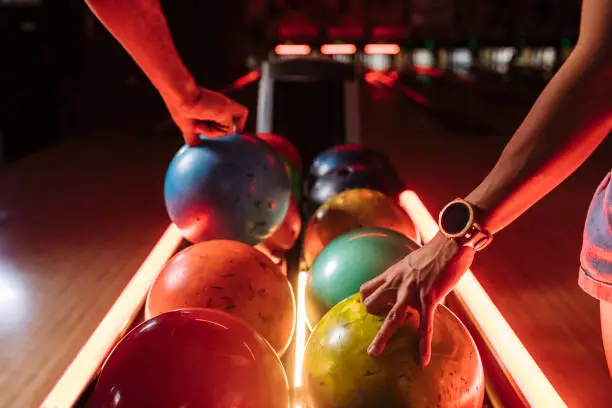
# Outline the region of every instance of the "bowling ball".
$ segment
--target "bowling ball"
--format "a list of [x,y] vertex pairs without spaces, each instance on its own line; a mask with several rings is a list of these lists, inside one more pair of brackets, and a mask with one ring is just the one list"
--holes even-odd
[[418,245],[401,233],[383,228],[374,227],[357,229],[341,235],[333,240],[321,251],[312,264],[309,287],[316,300],[326,311],[342,300],[358,292],[362,284],[377,276],[416,249]]
[[291,164],[291,163],[284,159],[285,169],[289,178],[291,191],[297,200],[300,201],[302,200],[302,182],[299,174],[295,168]]
[[388,343],[382,354],[375,358],[369,356],[366,350],[380,328],[384,319],[367,313],[357,294],[338,304],[326,314],[316,326],[306,345],[304,363],[305,395],[313,408],[402,408],[427,407],[482,408],[484,397],[484,373],[479,353],[471,336],[459,319],[443,305],[439,305],[435,314],[431,363],[423,369],[420,365],[418,348],[419,340],[419,314],[414,310],[409,311],[404,322]]
[[291,164],[297,171],[300,177],[302,174],[302,160],[298,150],[295,145],[286,138],[274,133],[257,133],[256,136],[271,146],[277,153]]
[[292,337],[295,317],[295,301],[291,285],[275,264],[261,252],[250,246],[236,241],[215,240],[193,245],[181,251],[171,259],[160,273],[150,289],[145,306],[145,318],[150,318],[172,310],[197,307],[219,309],[244,319],[268,341],[281,356],[288,347]]
[[337,168],[317,179],[314,183],[309,194],[309,212],[312,213],[321,205],[338,194],[351,189],[366,188],[378,191],[395,198],[397,190],[387,178],[381,176],[379,172],[370,167],[362,165],[349,165]]
[[184,146],[177,153],[171,162],[167,171],[164,190],[166,207],[171,220],[179,227],[184,237],[193,243],[216,239],[238,240],[253,246],[271,236],[283,220],[288,207],[291,193],[289,182],[282,160],[278,156],[267,144],[252,136],[235,134],[230,136],[219,138],[203,139],[200,145],[194,147]]
[[382,158],[378,153],[374,151],[357,144],[346,144],[334,146],[324,151],[315,157],[311,165],[309,173],[311,177],[318,178],[339,167],[355,164],[367,165],[371,167],[375,167],[379,165]]
[[322,205],[311,218],[306,228],[303,244],[303,254],[305,262],[310,265],[325,246],[335,238],[351,230],[367,227],[382,227],[399,232],[418,243],[419,239],[415,226],[408,214],[391,198],[380,192],[368,189],[352,189],[343,192],[333,197]]
[[293,247],[300,234],[302,224],[298,203],[296,198],[292,197],[288,211],[283,222],[273,235],[263,242],[264,243],[257,244],[266,248],[269,252],[275,256],[281,257]]
[[287,377],[279,358],[268,342],[243,320],[222,311],[211,309],[183,309],[162,314],[141,324],[128,333],[115,347],[104,364],[87,408],[105,408],[196,407],[219,408],[235,407],[246,408],[287,408],[289,401],[289,390]]

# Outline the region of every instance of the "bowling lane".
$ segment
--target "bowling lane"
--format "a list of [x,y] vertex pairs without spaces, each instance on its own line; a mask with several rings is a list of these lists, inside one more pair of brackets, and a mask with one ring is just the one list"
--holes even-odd
[[128,127],[118,124],[98,131],[68,145],[40,153],[0,170],[0,211],[5,212],[6,218],[0,222],[0,368],[0,406],[20,408],[38,406],[108,310],[168,225],[162,199],[163,177],[167,164],[179,145],[179,139],[172,137],[155,137],[138,126]]
[[[494,244],[478,256],[472,270],[558,392],[570,407],[609,407],[612,396],[601,340],[597,302],[582,292],[577,285],[577,271],[583,224],[589,202],[596,187],[609,168],[612,154],[612,140],[608,139],[573,176],[496,237]],[[466,194],[477,185],[494,163],[511,134],[512,128],[504,134],[457,134],[423,114],[422,109],[413,103],[399,100],[397,92],[393,98],[364,98],[364,112],[373,112],[364,117],[364,142],[385,152],[394,162],[408,186],[419,194],[432,213],[436,214],[449,199]],[[466,104],[460,93],[443,90],[456,105]]]
[[520,98],[507,96],[511,89],[507,87],[494,91],[489,89],[485,90],[476,82],[456,81],[434,75],[419,75],[409,72],[399,77],[402,83],[427,97],[435,107],[456,120],[460,120],[473,124],[464,134],[469,135],[474,135],[478,133],[488,134],[507,135],[509,131],[515,128],[526,114],[537,96]]

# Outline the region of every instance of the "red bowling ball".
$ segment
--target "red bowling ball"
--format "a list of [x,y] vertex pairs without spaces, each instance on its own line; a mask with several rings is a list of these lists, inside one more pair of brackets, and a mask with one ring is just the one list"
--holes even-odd
[[297,170],[300,175],[302,174],[302,160],[297,148],[287,139],[275,133],[257,133],[256,136],[268,144],[282,157],[286,160]]
[[143,323],[131,331],[119,342],[105,362],[87,408],[167,408],[190,407],[215,408],[287,408],[289,404],[289,390],[287,377],[281,362],[269,343],[242,320],[224,312],[212,309],[185,309],[165,313]]
[[283,222],[273,235],[261,244],[260,245],[267,249],[272,255],[281,257],[293,247],[301,232],[302,224],[299,208],[299,205],[296,198],[292,196],[288,211]]

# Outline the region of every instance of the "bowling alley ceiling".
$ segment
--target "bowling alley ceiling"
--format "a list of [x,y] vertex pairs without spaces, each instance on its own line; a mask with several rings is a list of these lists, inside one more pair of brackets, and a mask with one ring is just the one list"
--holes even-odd
[[380,25],[393,25],[407,27],[410,38],[458,41],[474,38],[483,40],[502,41],[524,40],[528,42],[557,40],[565,37],[576,38],[579,25],[581,0],[320,0],[316,2],[308,0],[249,0],[251,9],[268,10],[273,7],[280,17],[288,10],[305,12],[320,23],[325,20],[325,24],[351,21],[354,25],[361,21],[365,26]]
[[[504,41],[513,39],[538,40],[544,41],[561,37],[575,37],[578,31],[581,0],[513,0],[509,1],[491,0],[407,0],[407,21],[412,33],[419,37],[427,37],[435,39],[460,40],[468,38],[477,38]],[[382,3],[391,3],[393,0],[387,0]]]

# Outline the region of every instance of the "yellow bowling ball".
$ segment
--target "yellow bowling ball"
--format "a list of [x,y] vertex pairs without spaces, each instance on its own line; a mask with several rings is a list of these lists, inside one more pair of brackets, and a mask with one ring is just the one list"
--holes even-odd
[[368,189],[353,189],[342,192],[319,207],[310,220],[306,228],[304,237],[303,252],[304,261],[310,266],[323,248],[335,238],[345,233],[359,228],[378,227],[389,229],[400,233],[418,243],[419,237],[413,222],[406,212],[390,197],[380,192]]
[[405,322],[391,339],[383,353],[378,358],[370,357],[366,350],[383,323],[383,318],[368,314],[357,294],[337,304],[320,320],[310,337],[306,347],[304,363],[305,397],[312,408],[410,408],[433,407],[456,408],[482,408],[484,397],[484,373],[479,353],[467,329],[449,309],[441,305],[437,308],[432,345],[432,356],[430,364],[424,368],[420,366],[418,349],[419,335],[418,329],[419,321],[417,311],[409,312]]

